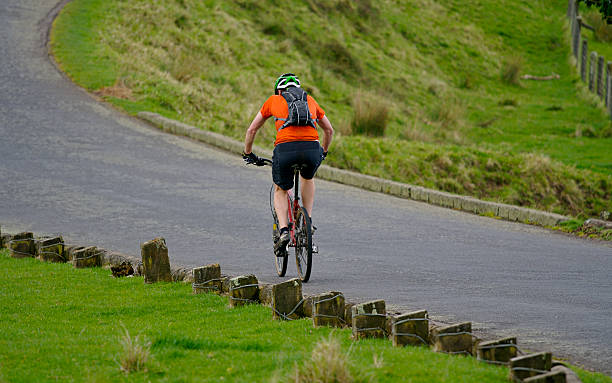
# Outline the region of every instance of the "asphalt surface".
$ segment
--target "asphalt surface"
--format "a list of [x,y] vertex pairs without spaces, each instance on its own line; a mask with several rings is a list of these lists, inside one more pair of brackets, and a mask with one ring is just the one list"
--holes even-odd
[[[55,0],[4,0],[0,5],[0,214],[3,231],[29,230],[39,234],[63,234],[67,240],[106,248],[138,256],[141,243],[160,235],[166,238],[172,262],[192,267],[219,262],[225,274],[255,273],[262,281],[276,281],[271,250],[271,220],[267,198],[271,181],[269,170],[244,166],[240,158],[183,138],[167,135],[100,103],[57,72],[45,49],[46,31],[59,2]],[[548,230],[471,215],[326,182],[319,181],[314,216],[321,255],[316,257],[311,281],[305,287],[306,293],[340,290],[352,301],[384,298],[392,312],[427,308],[434,319],[448,323],[472,321],[479,334],[488,338],[516,334],[522,349],[553,351],[554,355],[612,375],[612,245],[572,238]],[[288,277],[295,277],[295,263],[289,265]]]

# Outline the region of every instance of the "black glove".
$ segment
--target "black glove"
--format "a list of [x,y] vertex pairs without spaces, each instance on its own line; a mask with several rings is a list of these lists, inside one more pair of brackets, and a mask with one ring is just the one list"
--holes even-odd
[[322,153],[322,157],[321,159],[322,161],[325,160],[326,157],[328,153],[327,151],[323,151]]
[[253,164],[257,166],[264,166],[265,162],[260,158],[252,152],[248,154],[247,154],[243,152],[242,156],[244,160],[247,164]]

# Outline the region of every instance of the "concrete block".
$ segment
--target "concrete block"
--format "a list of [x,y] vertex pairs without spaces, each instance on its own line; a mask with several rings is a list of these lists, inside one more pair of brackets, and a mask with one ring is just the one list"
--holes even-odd
[[510,209],[513,207],[509,205],[500,204],[498,207],[498,216],[504,219],[509,219],[510,211]]
[[64,255],[66,259],[67,262],[72,262],[74,258],[74,252],[78,250],[84,249],[84,247],[79,245],[69,244],[68,244],[64,246]]
[[427,310],[422,310],[392,317],[391,322],[391,339],[394,346],[402,346],[411,345],[415,346],[424,345],[428,345],[429,339],[429,322]]
[[368,337],[383,338],[386,336],[386,308],[384,300],[376,300],[368,302],[354,305],[351,309],[352,313],[352,336],[355,340]]
[[63,239],[60,235],[59,237],[50,238],[41,240],[36,242],[37,257],[42,261],[55,262],[59,263],[66,262],[66,259],[64,255],[64,243]]
[[101,267],[101,252],[94,246],[83,248],[76,250],[72,252],[73,258],[71,262],[75,268],[80,268]]
[[429,200],[429,194],[427,190],[427,189],[421,187],[415,186],[414,186],[410,188],[410,198],[414,200],[426,202],[430,201]]
[[297,278],[293,278],[284,282],[272,285],[272,300],[273,318],[291,320],[299,318],[301,313],[302,297],[302,284],[301,280]]
[[465,354],[472,355],[473,345],[473,340],[471,322],[465,322],[459,324],[437,328],[433,330],[431,335],[434,351],[452,354]]
[[180,282],[193,283],[194,279],[193,278],[193,269],[189,268],[181,267],[171,267],[171,272],[172,280],[175,282]]
[[143,268],[144,282],[146,283],[167,282],[171,282],[173,281],[170,268],[170,264],[168,254],[168,249],[164,238],[160,238],[158,237],[141,245],[141,252]]
[[14,258],[18,258],[35,257],[36,250],[32,232],[23,232],[14,235],[10,238],[8,247],[10,256]]
[[551,369],[552,372],[563,372],[565,375],[565,382],[568,383],[582,383],[580,379],[575,372],[566,366],[562,364],[560,364],[554,365],[555,363],[553,362],[553,366]]
[[229,287],[230,307],[242,306],[251,303],[259,303],[259,284],[256,276],[251,274],[252,275],[245,275],[232,278],[229,281]]
[[541,352],[513,358],[509,361],[510,373],[510,379],[516,381],[522,381],[530,377],[547,373],[551,370],[552,360],[552,354],[549,352]]
[[344,315],[345,307],[345,300],[343,294],[340,292],[333,291],[325,293],[313,297],[312,301],[313,309],[312,318],[314,327],[328,326],[335,327],[342,327],[345,323]]
[[517,221],[519,220],[520,212],[520,208],[515,206],[510,206],[508,209],[508,220],[513,221]]
[[481,342],[477,347],[477,358],[484,361],[491,362],[495,364],[506,364],[513,358],[517,356],[518,349],[517,346],[517,337],[508,337],[502,339],[484,342]]
[[221,293],[221,272],[219,264],[212,264],[201,267],[195,268],[193,270],[193,276],[194,280],[192,284],[193,293],[196,294],[207,292],[211,292],[219,294]]
[[455,196],[451,194],[440,191],[432,190],[429,193],[429,203],[440,206],[450,208],[454,208],[454,202]]
[[527,378],[522,381],[525,383],[566,383],[566,375],[563,371],[558,371],[552,372],[553,371],[546,373]]

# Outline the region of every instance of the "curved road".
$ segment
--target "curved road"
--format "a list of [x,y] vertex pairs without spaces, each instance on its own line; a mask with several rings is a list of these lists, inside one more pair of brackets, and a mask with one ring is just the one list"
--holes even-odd
[[[31,230],[37,233],[61,233],[69,240],[138,255],[140,243],[158,236],[166,237],[172,261],[192,267],[219,261],[225,274],[254,273],[263,280],[276,281],[270,253],[270,220],[268,206],[269,170],[244,167],[241,159],[201,144],[162,133],[101,104],[62,76],[47,57],[44,37],[59,0],[4,0],[0,6],[0,223],[9,231]],[[556,356],[570,357],[573,361],[612,375],[612,245],[575,239],[539,228],[480,217],[322,181],[318,183],[318,193],[314,220],[319,228],[316,238],[321,250],[305,292],[343,291],[351,301],[385,298],[392,311],[428,309],[434,319],[446,322],[473,321],[475,328],[487,337],[517,335],[522,348],[553,351]],[[290,264],[289,277],[295,276],[295,266]]]

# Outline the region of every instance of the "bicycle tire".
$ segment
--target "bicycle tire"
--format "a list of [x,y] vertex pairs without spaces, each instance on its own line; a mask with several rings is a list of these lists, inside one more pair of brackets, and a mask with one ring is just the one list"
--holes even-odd
[[297,215],[295,232],[296,240],[295,253],[296,259],[296,263],[298,274],[302,282],[307,283],[310,277],[312,268],[312,230],[310,217],[309,217],[305,208],[301,207],[300,208]]
[[[273,208],[271,203],[271,209],[273,217],[274,222],[272,234],[273,234],[273,253],[276,272],[279,277],[284,277],[286,273],[288,261],[288,254],[285,250],[285,254],[282,256],[277,256],[274,252],[274,244],[277,242],[280,235],[278,224],[278,219],[276,213]],[[271,189],[271,201],[272,197],[273,189]]]

